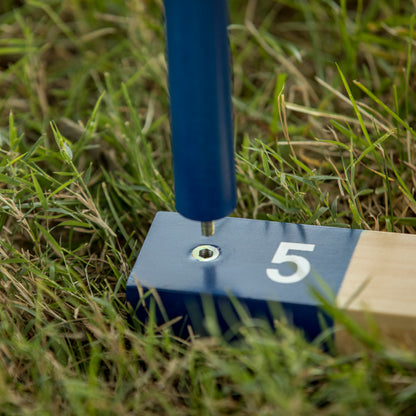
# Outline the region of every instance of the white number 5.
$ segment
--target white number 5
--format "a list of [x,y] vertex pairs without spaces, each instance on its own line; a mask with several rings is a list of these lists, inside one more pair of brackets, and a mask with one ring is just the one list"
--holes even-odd
[[287,262],[295,263],[296,267],[296,271],[290,275],[281,275],[278,269],[274,268],[267,268],[266,271],[268,277],[272,280],[279,283],[289,284],[298,282],[305,278],[309,273],[311,269],[310,262],[303,256],[287,254],[289,250],[305,251],[312,252],[315,248],[315,244],[309,244],[285,242],[281,242],[278,247],[273,257],[272,263],[279,264]]

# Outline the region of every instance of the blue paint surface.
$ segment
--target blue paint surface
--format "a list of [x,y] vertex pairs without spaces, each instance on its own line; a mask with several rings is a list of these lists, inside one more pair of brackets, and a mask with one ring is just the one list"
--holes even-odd
[[184,217],[200,221],[209,221],[225,217],[233,211],[236,205],[236,184],[233,139],[233,128],[231,94],[231,77],[229,44],[227,32],[228,17],[226,0],[165,0],[166,28],[172,140],[172,148],[174,169],[176,208]]
[[[221,326],[225,330],[229,327],[226,314],[220,311],[226,309],[227,296],[231,293],[245,306],[252,316],[262,317],[271,322],[272,316],[269,306],[275,304],[281,305],[292,323],[304,329],[307,336],[313,339],[320,331],[318,317],[319,305],[311,292],[312,288],[322,292],[321,278],[334,294],[338,292],[361,231],[328,227],[302,225],[234,218],[225,218],[217,221],[215,235],[211,237],[201,237],[199,223],[185,219],[176,213],[159,212],[155,218],[127,284],[127,299],[135,308],[139,300],[135,279],[144,287],[157,289],[170,318],[180,315],[192,320],[192,316],[202,315],[201,294],[206,294],[213,298]],[[292,275],[296,269],[293,263],[287,262],[277,265],[271,263],[276,250],[281,242],[316,244],[313,252],[292,250],[289,254],[300,255],[311,263],[311,271],[302,281],[289,284],[276,283],[267,277],[266,269],[275,267],[284,275]],[[196,260],[191,256],[192,249],[201,244],[210,244],[218,247],[222,253],[216,261],[203,263]],[[201,319],[197,317],[194,321],[201,327],[197,332],[202,332]],[[138,316],[144,319],[143,311],[138,310]]]

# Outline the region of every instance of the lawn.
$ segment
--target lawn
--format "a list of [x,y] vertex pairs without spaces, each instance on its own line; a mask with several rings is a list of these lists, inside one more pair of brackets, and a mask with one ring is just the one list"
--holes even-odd
[[[357,352],[350,354],[320,348],[327,334],[312,344],[305,341],[301,332],[277,321],[275,330],[262,332],[243,325],[240,345],[230,345],[217,338],[177,340],[165,329],[126,320],[132,315],[125,303],[124,286],[156,211],[175,210],[170,145],[169,116],[162,0],[137,0],[1,0],[0,13],[0,413],[6,415],[220,415],[416,415],[416,352],[397,345],[379,343],[376,330],[363,341],[355,325],[347,325],[358,342]],[[233,215],[240,217],[393,232],[416,233],[416,2],[412,0],[338,0],[230,0],[230,33],[233,61],[233,96],[239,204]]]

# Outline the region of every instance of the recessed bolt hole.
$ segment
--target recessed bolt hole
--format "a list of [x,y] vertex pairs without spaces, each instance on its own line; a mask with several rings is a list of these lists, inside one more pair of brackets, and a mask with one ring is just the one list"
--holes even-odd
[[220,255],[220,251],[218,247],[211,245],[199,245],[192,250],[192,257],[197,260],[203,262],[208,262],[215,261]]
[[213,251],[207,248],[204,248],[199,250],[199,256],[206,259],[212,257],[214,253]]

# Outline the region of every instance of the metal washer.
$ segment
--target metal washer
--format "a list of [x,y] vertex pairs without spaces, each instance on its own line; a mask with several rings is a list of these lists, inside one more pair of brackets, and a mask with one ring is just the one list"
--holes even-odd
[[212,245],[199,245],[192,250],[192,257],[197,260],[203,262],[210,262],[215,260],[219,257],[220,253],[220,252],[219,248]]

